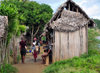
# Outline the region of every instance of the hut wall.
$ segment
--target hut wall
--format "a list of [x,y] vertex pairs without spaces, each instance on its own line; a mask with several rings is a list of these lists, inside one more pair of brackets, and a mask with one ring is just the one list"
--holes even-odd
[[54,50],[56,51],[52,52],[56,55],[55,56],[53,59],[53,63],[55,61],[63,60],[74,57],[75,56],[80,56],[80,55],[85,53],[86,51],[87,53],[87,37],[88,39],[87,34],[87,29],[86,31],[87,27],[82,27],[84,28],[79,28],[81,29],[74,32],[63,32],[55,31],[55,46]]

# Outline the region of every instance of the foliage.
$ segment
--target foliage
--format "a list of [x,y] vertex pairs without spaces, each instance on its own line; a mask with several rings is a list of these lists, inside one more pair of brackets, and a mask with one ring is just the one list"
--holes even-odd
[[34,1],[35,2],[32,1],[28,3],[25,3],[25,7],[26,5],[25,9],[23,7],[23,10],[25,10],[25,14],[26,19],[25,24],[29,26],[30,27],[29,32],[33,27],[32,26],[36,27],[34,29],[34,34],[36,31],[38,26],[42,27],[40,28],[43,29],[44,25],[49,21],[52,16],[52,13],[53,11],[50,6],[45,4],[41,4],[41,5]]
[[100,20],[98,19],[93,19],[97,25],[97,26],[100,30]]
[[17,63],[21,60],[21,56],[19,54],[17,57]]
[[19,23],[25,25],[29,26],[30,29],[27,31],[30,31],[32,27],[33,28],[32,26],[34,26],[34,32],[35,33],[37,29],[38,25],[40,28],[40,30],[43,30],[45,24],[49,21],[52,16],[53,9],[52,11],[52,9],[49,5],[45,4],[40,4],[34,1],[30,1],[26,0],[25,1],[24,3],[22,0],[21,1],[17,0],[5,0],[1,2],[4,3],[6,5],[10,4],[14,4],[17,8],[18,13],[18,17]]
[[100,36],[99,35],[96,31],[97,30],[91,29],[89,29],[88,32],[88,46],[89,44],[88,49],[89,49],[88,52],[88,56],[86,53],[82,55],[80,56],[82,57],[74,57],[71,59],[64,60],[62,61],[56,62],[52,64],[46,68],[44,69],[43,73],[99,73],[100,71],[100,59],[99,61],[100,57],[100,50],[98,46],[98,45],[100,42],[100,40],[98,40],[97,41],[96,36]]
[[17,73],[18,71],[18,69],[9,64],[5,64],[5,66],[1,65],[0,68],[0,73]]
[[[8,25],[9,23],[8,28],[8,32],[7,41],[9,42],[12,37],[12,35],[17,35],[15,34],[22,31],[21,29],[21,31],[19,30],[19,26],[18,13],[16,6],[14,4],[10,4],[10,3],[7,5],[6,5],[2,3],[0,7],[0,15],[7,16],[8,16]],[[19,33],[19,35],[20,35],[20,34]]]

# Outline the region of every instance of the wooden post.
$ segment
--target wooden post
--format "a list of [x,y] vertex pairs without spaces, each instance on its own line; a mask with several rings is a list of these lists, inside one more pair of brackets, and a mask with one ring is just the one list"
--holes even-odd
[[13,34],[13,59],[14,63],[17,63],[16,53],[15,42],[15,36]]
[[86,47],[87,51],[86,52],[88,56],[88,23],[85,28],[86,28]]
[[1,40],[0,42],[0,64],[1,62]]
[[10,62],[10,49],[11,48],[7,47],[7,51],[8,57],[8,65]]
[[3,52],[2,50],[3,54],[2,53],[3,61],[2,59],[3,62],[3,67],[5,64],[5,49],[4,44],[5,42],[3,38],[3,47],[2,48]]
[[49,43],[49,32],[48,35],[47,39],[48,37],[48,45]]
[[1,45],[0,43],[1,47],[1,63],[3,63],[2,52],[2,39],[1,41]]
[[50,55],[46,56],[46,61],[45,65],[49,65],[49,56]]
[[72,11],[74,11],[74,7],[72,7]]
[[78,9],[77,7],[77,11],[78,13]]
[[70,10],[70,3],[68,3],[68,10]]
[[52,63],[56,62],[55,61],[55,30],[53,30],[53,43],[52,54]]

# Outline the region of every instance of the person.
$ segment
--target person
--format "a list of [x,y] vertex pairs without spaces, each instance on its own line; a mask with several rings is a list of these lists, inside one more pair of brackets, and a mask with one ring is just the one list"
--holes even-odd
[[43,44],[46,43],[46,38],[47,37],[43,36],[42,37]]
[[37,44],[36,43],[36,38],[34,38],[33,43]]
[[20,46],[20,50],[22,63],[24,63],[25,59],[26,52],[25,45],[26,47],[26,42],[25,42],[23,37],[21,37]]
[[35,43],[33,43],[32,48],[31,46],[33,57],[34,55],[34,62],[36,62],[37,55],[36,50]]
[[42,64],[45,64],[46,60],[45,62],[45,57],[52,54],[51,49],[51,45],[48,45],[47,41],[45,44],[46,46],[46,50],[43,51],[46,52],[42,55],[41,56],[43,60]]

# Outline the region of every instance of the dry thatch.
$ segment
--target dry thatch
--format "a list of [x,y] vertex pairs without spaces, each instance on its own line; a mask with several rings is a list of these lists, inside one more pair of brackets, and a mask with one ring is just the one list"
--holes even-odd
[[[46,32],[48,32],[48,28],[51,29],[59,30],[60,31],[73,31],[77,30],[81,27],[87,24],[89,25],[87,26],[95,27],[96,25],[94,21],[88,17],[88,16],[76,3],[71,0],[67,0],[65,3],[60,6],[57,10],[57,12],[55,12],[53,16],[47,24],[45,25],[44,30]],[[70,8],[70,11],[68,11],[69,9]],[[77,11],[78,8],[78,13]],[[70,3],[70,7],[69,6]],[[66,11],[65,9],[66,7]]]
[[0,16],[0,41],[5,35],[6,30],[5,29],[8,24],[7,16]]
[[57,19],[57,20],[52,22],[49,26],[53,29],[60,31],[73,31],[77,30],[81,27],[86,26],[84,25],[88,24],[89,20],[88,22],[88,18],[87,20],[82,14],[70,11],[66,10],[63,10],[61,17],[62,18]]

